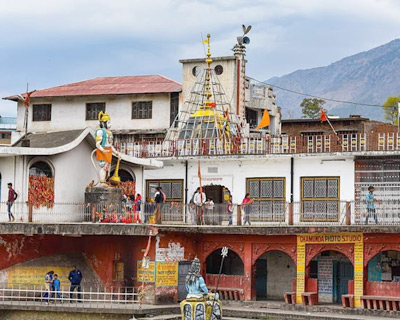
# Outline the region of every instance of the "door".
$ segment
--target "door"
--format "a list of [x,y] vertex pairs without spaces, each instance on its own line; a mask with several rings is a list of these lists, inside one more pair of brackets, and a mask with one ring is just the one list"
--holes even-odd
[[354,279],[354,272],[353,265],[349,262],[343,262],[339,261],[336,265],[336,283],[336,287],[334,291],[334,301],[338,303],[341,303],[341,296],[348,293],[348,281]]
[[256,262],[256,293],[257,299],[266,299],[267,297],[267,260],[263,259],[258,259]]
[[187,293],[185,285],[186,277],[189,271],[192,262],[190,261],[180,261],[178,267],[178,301],[183,301],[186,297]]

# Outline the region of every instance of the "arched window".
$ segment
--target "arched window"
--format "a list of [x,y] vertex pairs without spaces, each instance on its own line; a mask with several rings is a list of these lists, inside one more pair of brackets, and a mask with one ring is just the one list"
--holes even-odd
[[52,207],[54,203],[54,177],[53,171],[48,162],[42,161],[38,161],[29,166],[29,172],[28,195],[28,202],[32,204],[35,207],[41,207],[43,206]]
[[43,177],[45,176],[51,178],[53,177],[53,174],[49,164],[43,161],[38,161],[31,165],[29,169],[29,176],[39,176]]
[[[118,174],[121,180],[121,182],[131,181],[135,181],[135,177],[128,171],[124,169],[119,169],[119,170]],[[114,170],[113,170],[110,175],[111,177],[114,173]]]
[[[233,251],[229,249],[227,257],[224,259],[224,264],[222,270],[222,274],[229,275],[244,275],[244,265],[240,257]],[[206,273],[211,274],[218,274],[222,258],[221,253],[221,248],[211,253],[208,257],[206,261]]]

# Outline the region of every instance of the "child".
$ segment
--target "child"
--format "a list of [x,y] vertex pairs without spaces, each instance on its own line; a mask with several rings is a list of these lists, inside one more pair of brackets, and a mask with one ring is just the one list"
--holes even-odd
[[60,289],[60,280],[58,278],[58,274],[54,274],[53,279],[53,292],[51,297],[53,298],[55,297],[55,293],[57,293],[57,298],[61,298]]

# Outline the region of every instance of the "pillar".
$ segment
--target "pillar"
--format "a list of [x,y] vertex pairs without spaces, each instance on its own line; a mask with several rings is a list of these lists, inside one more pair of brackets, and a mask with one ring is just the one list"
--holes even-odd
[[252,292],[252,281],[253,283],[252,274],[252,246],[251,242],[246,242],[244,246],[244,279],[244,300],[247,301],[252,299],[251,290]]

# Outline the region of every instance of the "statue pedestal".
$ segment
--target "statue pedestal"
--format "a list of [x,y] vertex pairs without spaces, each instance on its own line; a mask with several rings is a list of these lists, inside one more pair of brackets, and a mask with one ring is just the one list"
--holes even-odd
[[100,221],[111,220],[107,222],[117,222],[115,218],[120,216],[122,212],[122,190],[117,188],[90,187],[86,190],[85,195],[85,204],[91,208],[92,218],[92,222]]

